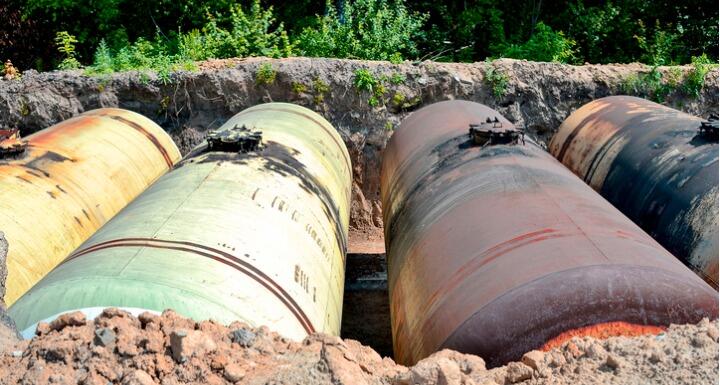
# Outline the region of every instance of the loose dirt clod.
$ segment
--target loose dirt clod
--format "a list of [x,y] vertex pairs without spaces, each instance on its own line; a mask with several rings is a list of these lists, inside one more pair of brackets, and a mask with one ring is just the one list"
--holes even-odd
[[136,318],[122,310],[106,309],[93,323],[74,313],[63,315],[48,324],[45,332],[28,341],[13,341],[0,350],[0,384],[122,384],[126,385],[219,384],[261,384],[274,383],[299,384],[494,385],[515,383],[524,384],[689,384],[712,383],[717,379],[718,342],[710,336],[718,330],[718,322],[705,320],[697,325],[673,325],[662,334],[631,337],[614,337],[600,341],[590,337],[575,338],[548,352],[532,351],[524,355],[521,362],[513,362],[503,367],[487,369],[483,358],[447,350],[440,351],[410,367],[398,365],[389,358],[382,358],[373,350],[355,341],[319,334],[312,335],[300,342],[293,342],[263,327],[253,328],[239,322],[224,326],[211,321],[195,322],[167,310],[161,316],[145,313]]

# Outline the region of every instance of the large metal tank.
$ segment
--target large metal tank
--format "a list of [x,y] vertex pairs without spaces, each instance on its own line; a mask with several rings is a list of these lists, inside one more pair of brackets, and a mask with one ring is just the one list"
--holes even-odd
[[8,275],[6,285],[5,301],[9,306],[14,302],[148,186],[171,168],[181,157],[176,145],[162,128],[141,115],[121,109],[105,108],[87,112],[26,137],[26,146],[11,137],[0,145],[0,231],[4,232],[9,244],[7,259]]
[[303,107],[281,103],[271,103],[253,107],[239,113],[208,137],[208,141],[184,158],[174,170],[161,178],[86,242],[8,310],[20,329],[31,332],[36,322],[66,311],[82,310],[91,316],[107,306],[126,308],[132,312],[159,311],[169,308],[196,320],[213,319],[223,323],[241,320],[252,325],[267,325],[289,338],[300,339],[312,332],[339,333],[344,279],[344,264],[349,218],[351,167],[348,153],[337,131],[321,116]]
[[564,332],[617,321],[640,325],[664,325],[699,321],[703,317],[717,318],[717,293],[633,223],[536,144],[514,131],[512,124],[495,111],[483,105],[465,101],[447,101],[422,108],[403,120],[385,149],[381,178],[381,195],[384,211],[391,313],[396,361],[409,365],[444,347],[481,355],[492,367],[521,357],[523,353],[535,349]]
[[626,96],[614,96],[596,100],[583,106],[565,120],[550,143],[550,150],[553,155],[699,275],[716,288],[718,287],[718,152],[717,120],[713,126],[702,119],[643,99]]

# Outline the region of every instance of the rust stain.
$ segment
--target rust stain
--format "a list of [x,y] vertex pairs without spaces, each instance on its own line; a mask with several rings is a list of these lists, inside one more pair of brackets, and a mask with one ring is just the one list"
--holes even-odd
[[644,325],[637,324],[621,321],[606,322],[574,329],[566,331],[555,337],[547,341],[539,350],[548,351],[561,346],[573,338],[592,337],[598,339],[606,339],[612,337],[633,337],[643,335],[656,335],[664,332],[667,328],[666,326]]

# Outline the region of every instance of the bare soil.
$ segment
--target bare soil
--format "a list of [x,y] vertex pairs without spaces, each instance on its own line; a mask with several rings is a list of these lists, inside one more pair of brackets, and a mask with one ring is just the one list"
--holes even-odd
[[299,342],[290,341],[264,327],[253,328],[238,322],[224,326],[211,321],[195,322],[167,310],[161,315],[143,313],[137,318],[123,311],[110,308],[94,320],[86,320],[82,313],[65,314],[48,324],[41,324],[34,339],[0,346],[0,384],[219,384],[347,384],[444,385],[546,384],[715,384],[718,377],[718,323],[705,320],[696,325],[672,325],[664,333],[630,337],[616,337],[600,340],[591,337],[575,338],[548,352],[534,351],[526,353],[521,362],[514,362],[502,367],[487,369],[481,357],[443,350],[409,368],[400,365],[353,340],[315,334]]

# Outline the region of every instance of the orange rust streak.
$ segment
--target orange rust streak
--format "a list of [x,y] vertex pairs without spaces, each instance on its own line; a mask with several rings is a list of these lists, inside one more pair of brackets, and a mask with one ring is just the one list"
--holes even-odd
[[631,337],[651,334],[656,335],[665,331],[666,327],[662,326],[644,325],[636,324],[620,321],[614,321],[592,325],[570,330],[562,333],[556,337],[547,341],[539,350],[546,351],[562,346],[566,342],[575,337],[591,337],[599,339],[605,339],[611,337],[616,337],[620,336]]

